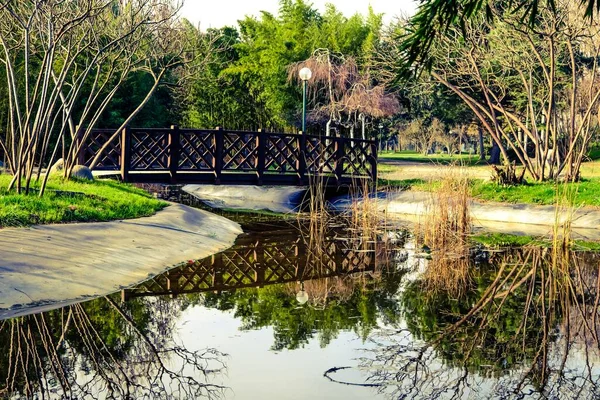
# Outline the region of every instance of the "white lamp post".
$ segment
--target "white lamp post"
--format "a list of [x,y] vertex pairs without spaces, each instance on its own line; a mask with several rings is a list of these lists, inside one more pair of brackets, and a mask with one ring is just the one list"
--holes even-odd
[[303,98],[302,121],[302,133],[304,134],[306,131],[306,105],[307,85],[307,81],[311,79],[312,75],[312,71],[307,67],[303,67],[299,72],[299,76],[303,83]]

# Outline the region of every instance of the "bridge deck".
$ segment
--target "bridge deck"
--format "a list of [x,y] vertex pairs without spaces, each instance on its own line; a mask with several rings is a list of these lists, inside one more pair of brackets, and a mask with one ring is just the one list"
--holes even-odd
[[[323,178],[328,186],[346,185],[358,180],[377,180],[377,147],[375,141],[334,137],[322,137],[313,135],[240,131],[180,129],[174,126],[169,129],[124,129],[116,140],[103,153],[95,169],[111,171],[118,170],[123,180],[129,182],[160,183],[239,184],[266,185],[304,185],[314,178]],[[109,130],[94,130],[85,140],[80,159],[81,164],[89,165],[102,146],[115,131]]]

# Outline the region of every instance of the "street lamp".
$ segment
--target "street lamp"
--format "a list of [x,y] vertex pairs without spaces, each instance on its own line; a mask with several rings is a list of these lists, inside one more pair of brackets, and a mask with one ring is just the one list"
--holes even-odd
[[302,121],[302,133],[306,133],[306,105],[307,85],[307,81],[311,79],[312,75],[312,71],[307,67],[303,67],[299,72],[299,76],[303,83],[303,98]]

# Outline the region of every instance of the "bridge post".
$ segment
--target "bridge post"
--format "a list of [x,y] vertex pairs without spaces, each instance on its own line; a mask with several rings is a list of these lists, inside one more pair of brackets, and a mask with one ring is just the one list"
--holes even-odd
[[305,180],[306,170],[306,138],[304,132],[300,131],[298,139],[297,172],[298,170],[298,185],[303,185]]
[[370,144],[371,152],[370,156],[371,172],[371,178],[374,186],[376,188],[378,171],[377,172],[378,144],[376,139],[374,142]]
[[212,284],[214,293],[219,293],[224,289],[223,280],[223,272],[226,267],[223,262],[223,258],[222,253],[218,253],[212,256],[212,264],[214,267],[212,277]]
[[75,139],[76,141],[75,148],[78,152],[77,153],[77,164],[82,165],[84,165],[85,161],[85,150],[83,141],[83,137],[85,132],[85,130],[82,131],[80,125],[76,125],[75,129],[76,131]]
[[259,186],[263,184],[263,177],[265,168],[266,156],[266,139],[265,135],[259,127],[256,139],[257,157],[256,161],[257,183]]
[[224,133],[221,127],[216,127],[215,129],[216,131],[214,135],[215,145],[215,155],[213,159],[213,166],[215,177],[215,184],[219,185],[221,182],[221,177],[223,165],[224,153],[223,155],[224,145]]
[[170,183],[175,184],[177,181],[177,170],[179,165],[180,151],[180,136],[179,127],[176,125],[172,125],[169,132],[168,139],[169,154],[168,159],[168,167],[170,175]]
[[121,178],[123,182],[128,182],[129,178],[129,173],[131,158],[131,140],[130,129],[128,125],[121,131]]
[[167,290],[172,293],[171,294],[171,298],[176,298],[179,293],[180,289],[179,281],[180,275],[177,271],[173,271],[168,273],[167,274]]
[[341,137],[336,137],[332,140],[334,140],[334,152],[335,156],[334,167],[335,175],[338,186],[341,185],[343,172],[344,168],[344,149],[345,139]]
[[260,239],[253,244],[254,249],[255,269],[254,274],[255,284],[260,288],[264,286],[265,282],[265,268],[264,245],[260,243]]

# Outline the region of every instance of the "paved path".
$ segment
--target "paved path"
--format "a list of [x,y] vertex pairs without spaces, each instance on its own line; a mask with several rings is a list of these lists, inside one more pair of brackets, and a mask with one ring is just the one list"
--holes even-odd
[[189,259],[200,259],[230,247],[242,231],[238,224],[208,212],[177,204],[173,204],[152,217],[112,222],[51,225],[36,226],[31,228],[0,228],[0,319],[55,308],[58,304],[68,304],[84,300],[91,297],[105,295],[135,284]]
[[[549,236],[553,233],[555,221],[559,221],[559,225],[570,218],[573,237],[583,240],[600,241],[600,209],[592,208],[580,208],[572,211],[573,215],[569,216],[570,210],[558,210],[553,206],[542,206],[527,204],[512,204],[489,202],[481,202],[473,200],[470,205],[471,216],[475,227],[484,231],[499,232],[523,235]],[[427,214],[434,195],[433,193],[410,191],[401,191],[392,193],[377,193],[378,208],[386,212],[388,217],[414,221],[421,219]],[[349,198],[339,198],[333,204],[339,209],[349,208]]]

